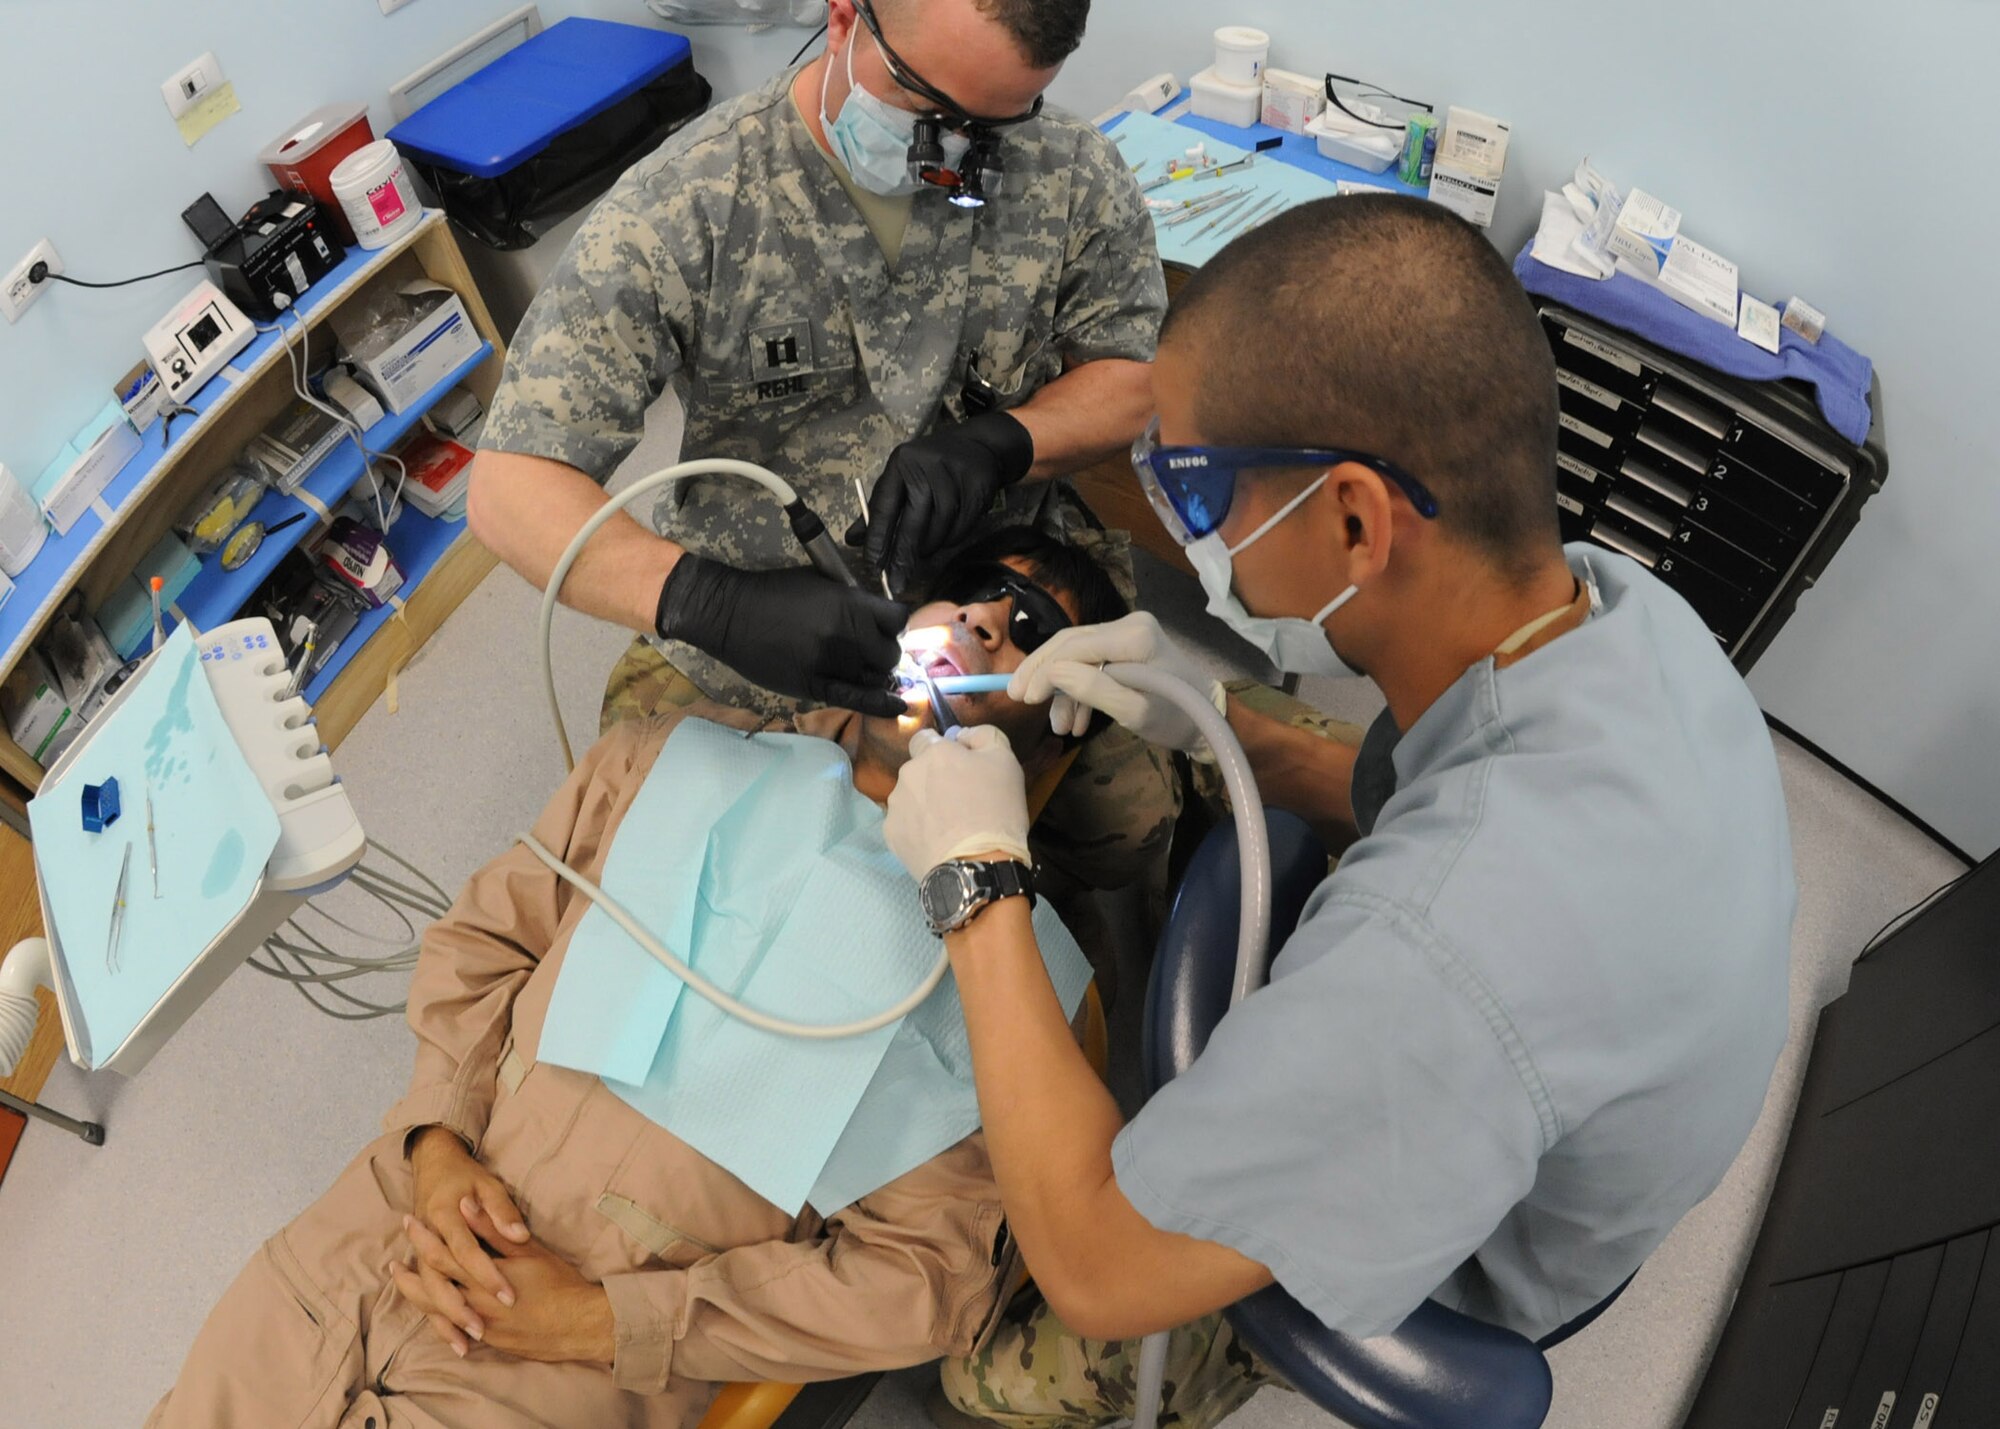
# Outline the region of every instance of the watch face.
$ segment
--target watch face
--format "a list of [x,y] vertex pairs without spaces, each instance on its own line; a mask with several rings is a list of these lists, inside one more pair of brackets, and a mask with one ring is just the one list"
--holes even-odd
[[935,929],[949,929],[963,916],[970,894],[969,882],[963,870],[953,864],[945,864],[932,869],[920,884],[920,901],[925,915]]

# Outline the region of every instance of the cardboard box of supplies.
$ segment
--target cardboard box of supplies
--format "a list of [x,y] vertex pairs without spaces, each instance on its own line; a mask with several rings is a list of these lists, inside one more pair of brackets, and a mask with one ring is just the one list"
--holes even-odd
[[[413,313],[420,304],[428,307],[386,345],[350,339],[338,316],[334,319],[361,382],[375,393],[390,413],[402,413],[421,400],[427,392],[478,351],[481,340],[459,297],[435,282],[416,282],[404,285],[400,291],[412,304]],[[430,307],[426,294],[444,293],[443,300]]]
[[32,488],[58,534],[65,535],[101,495],[110,482],[139,451],[143,442],[115,398],[72,443],[63,447]]
[[1445,122],[1436,149],[1429,192],[1429,198],[1482,228],[1491,225],[1504,172],[1510,136],[1510,126],[1490,116],[1454,106],[1447,109]]
[[31,650],[23,656],[0,689],[0,717],[4,717],[11,739],[45,767],[54,762],[74,741],[83,726],[60,692],[57,680],[39,653]]

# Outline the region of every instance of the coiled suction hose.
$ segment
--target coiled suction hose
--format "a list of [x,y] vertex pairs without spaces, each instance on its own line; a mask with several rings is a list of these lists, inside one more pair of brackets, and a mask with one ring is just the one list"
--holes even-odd
[[[1238,999],[1262,980],[1270,915],[1271,871],[1263,808],[1240,743],[1208,698],[1177,678],[1143,663],[1109,665],[1105,673],[1131,688],[1161,696],[1185,711],[1200,729],[1214,754],[1238,820],[1242,890],[1235,995]],[[567,770],[574,770],[574,758],[557,696],[553,667],[552,630],[560,589],[588,541],[616,512],[671,481],[704,474],[735,475],[761,484],[781,502],[815,565],[831,578],[856,583],[824,529],[785,480],[755,464],[727,459],[704,459],[679,464],[636,481],[585,522],[555,565],[545,590],[540,613],[541,661],[545,691]],[[866,1035],[896,1022],[927,1000],[949,970],[948,954],[941,947],[937,963],[919,985],[897,1004],[872,1017],[844,1024],[802,1023],[772,1016],[749,1007],[700,975],[662,944],[608,892],[567,865],[528,832],[518,839],[537,859],[603,909],[613,921],[686,986],[727,1015],[761,1030],[805,1040],[836,1040]]]

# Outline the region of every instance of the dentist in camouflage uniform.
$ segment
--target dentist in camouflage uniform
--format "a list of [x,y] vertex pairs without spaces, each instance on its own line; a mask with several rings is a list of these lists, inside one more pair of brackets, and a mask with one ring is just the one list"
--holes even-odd
[[[1042,93],[1082,38],[1089,0],[829,0],[825,53],[701,118],[623,176],[578,232],[517,332],[470,479],[470,528],[511,567],[541,587],[576,531],[606,500],[601,485],[641,438],[646,410],[672,385],[686,405],[685,455],[757,461],[786,477],[836,532],[845,527],[869,589],[844,589],[812,572],[768,493],[731,477],[697,478],[669,487],[647,526],[622,515],[599,530],[564,583],[564,603],[641,633],[609,680],[604,723],[710,697],[777,716],[808,700],[882,714],[901,709],[887,684],[906,610],[875,592],[878,569],[900,593],[931,560],[992,522],[1031,522],[1076,541],[1097,525],[1062,477],[1129,446],[1152,413],[1150,365],[1166,297],[1150,217],[1114,145],[1085,122],[1042,108]],[[1038,826],[1039,856],[1066,882],[1117,887],[1157,864],[1178,803],[1164,758],[1120,729],[1094,741]],[[1131,596],[1129,552],[1114,532],[1100,538]],[[868,493],[869,523],[858,521],[857,478]]]

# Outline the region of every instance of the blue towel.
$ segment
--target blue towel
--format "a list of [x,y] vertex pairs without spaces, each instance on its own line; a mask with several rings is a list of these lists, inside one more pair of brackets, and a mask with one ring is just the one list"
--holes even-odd
[[1514,271],[1528,292],[1553,299],[1648,340],[1659,346],[1724,373],[1752,380],[1798,379],[1813,386],[1824,418],[1835,431],[1857,446],[1865,441],[1871,426],[1870,396],[1872,361],[1826,332],[1816,345],[1807,343],[1789,329],[1781,330],[1779,353],[1773,354],[1738,336],[1735,330],[1687,308],[1656,288],[1620,272],[1605,280],[1586,279],[1560,271],[1533,259],[1531,245],[1516,258]]

